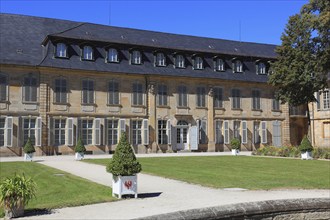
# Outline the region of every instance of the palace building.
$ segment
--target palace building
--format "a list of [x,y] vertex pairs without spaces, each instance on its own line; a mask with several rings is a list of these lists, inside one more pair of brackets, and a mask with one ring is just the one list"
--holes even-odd
[[[291,108],[286,104],[282,104],[274,98],[274,89],[267,83],[270,63],[276,59],[275,45],[242,42],[164,33],[45,18],[8,14],[1,14],[0,25],[0,152],[1,156],[19,156],[26,141],[30,137],[36,147],[37,155],[71,154],[78,138],[82,139],[89,153],[93,154],[112,153],[115,149],[122,132],[126,132],[136,153],[179,151],[230,151],[230,139],[239,138],[242,144],[242,150],[250,151],[265,145],[279,146],[299,143],[303,135],[307,133],[306,109],[299,107]],[[314,131],[314,143],[319,146],[329,146],[330,134],[330,124],[329,89],[318,95],[320,102],[313,104],[315,113],[311,124]]]

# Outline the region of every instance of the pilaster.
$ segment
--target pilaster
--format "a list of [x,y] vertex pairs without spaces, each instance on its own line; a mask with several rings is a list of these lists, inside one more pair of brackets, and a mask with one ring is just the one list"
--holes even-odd
[[157,123],[156,116],[156,97],[155,86],[155,82],[151,82],[147,81],[148,83],[147,87],[148,89],[148,111],[149,131],[149,147],[151,144],[151,151],[152,153],[156,153],[157,152],[156,131],[157,126],[156,123]]
[[284,145],[291,145],[290,124],[289,104],[287,103],[284,105],[282,105],[282,112],[285,117],[285,119],[282,123],[282,138],[283,136],[282,143]]
[[208,125],[207,131],[208,141],[208,151],[210,152],[214,152],[215,150],[214,125],[214,106],[213,101],[214,103],[213,97],[214,95],[212,86],[209,86],[208,99],[207,101],[208,105],[208,113],[207,117],[208,121],[207,125]]

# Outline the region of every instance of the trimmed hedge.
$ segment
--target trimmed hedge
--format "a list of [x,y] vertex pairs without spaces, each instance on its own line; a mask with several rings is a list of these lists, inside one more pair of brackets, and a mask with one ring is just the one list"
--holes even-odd
[[[268,156],[287,157],[293,157],[300,158],[301,154],[299,147],[291,146],[273,147],[275,146],[264,146],[252,152],[253,155]],[[330,159],[330,148],[321,148],[315,147],[312,152],[313,158],[316,159]]]

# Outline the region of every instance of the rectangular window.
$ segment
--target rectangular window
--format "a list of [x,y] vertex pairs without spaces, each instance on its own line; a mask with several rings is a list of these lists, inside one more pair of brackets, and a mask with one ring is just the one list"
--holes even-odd
[[133,105],[143,105],[143,87],[141,83],[134,83],[133,86]]
[[107,144],[110,145],[114,145],[118,144],[118,138],[119,120],[117,119],[108,119],[107,122]]
[[60,78],[62,79],[55,79],[55,103],[67,103],[67,83],[66,79]]
[[135,51],[137,50],[133,51],[132,50],[131,59],[131,64],[141,64],[141,55],[140,51]]
[[205,120],[201,120],[199,123],[199,143],[202,144],[206,144],[207,142],[207,121]]
[[88,60],[93,60],[93,48],[90,46],[84,46],[83,49],[83,59]]
[[194,62],[194,69],[203,69],[203,59],[200,57],[195,57]]
[[65,143],[66,124],[66,119],[54,119],[54,136],[55,146],[57,146],[64,145]]
[[7,76],[3,75],[0,74],[0,102],[2,101],[6,101],[8,100],[7,87],[8,87]]
[[328,120],[327,122],[323,122],[323,138],[330,138],[330,123]]
[[253,133],[254,135],[254,139],[253,137],[254,144],[260,144],[260,122],[255,121],[253,125],[254,127]]
[[108,62],[118,62],[118,51],[116,49],[112,48],[111,47],[108,51]]
[[157,53],[156,56],[156,66],[166,66],[166,60],[164,54],[165,53]]
[[184,68],[185,66],[185,61],[183,55],[177,55],[175,58],[175,67],[180,68]]
[[205,107],[206,105],[205,99],[206,93],[205,87],[197,87],[197,97],[196,95],[197,100],[195,101],[197,101],[196,105],[198,106],[196,107]]
[[89,145],[93,144],[93,119],[82,119],[81,122],[81,138],[83,142],[85,145]]
[[5,138],[5,128],[6,130],[5,122],[6,118],[5,117],[1,117],[0,120],[0,147],[3,146],[5,146],[5,140],[4,142]]
[[158,120],[158,144],[166,144],[168,143],[167,128],[167,121],[165,120]]
[[259,110],[261,109],[261,105],[260,92],[259,90],[252,90],[252,109],[255,110]]
[[24,146],[27,141],[29,137],[30,138],[33,145],[37,144],[36,143],[36,135],[37,131],[36,118],[23,118],[23,144]]
[[239,109],[241,108],[241,104],[240,91],[239,89],[232,89],[232,108],[235,109]]
[[218,71],[225,71],[225,64],[223,60],[223,59],[218,58],[217,60],[216,58],[215,65],[215,70]]
[[113,80],[109,82],[108,87],[108,104],[111,105],[118,105],[119,103],[119,83],[115,81],[114,82]]
[[36,78],[32,76],[29,76],[24,78],[23,89],[23,101],[28,102],[37,102],[37,80]]
[[133,120],[132,123],[132,143],[133,145],[137,145],[142,144],[142,120]]
[[240,121],[233,121],[233,132],[234,138],[236,138],[240,140],[241,140],[240,129]]
[[274,97],[272,100],[272,110],[277,111],[281,110],[280,109],[280,104],[279,100]]
[[158,85],[158,91],[157,91],[158,93],[157,94],[158,106],[167,106],[167,86],[162,84]]
[[222,144],[223,142],[223,136],[222,127],[223,121],[219,120],[216,120],[215,123],[215,138],[216,144]]
[[223,92],[222,88],[215,88],[213,89],[214,95],[213,93],[214,97],[214,107],[217,108],[223,108]]
[[189,106],[187,104],[187,90],[186,86],[182,85],[178,87],[178,106],[181,107],[185,107]]
[[90,80],[83,80],[82,83],[82,104],[94,104],[94,81]]
[[330,109],[330,101],[329,90],[325,90],[324,92],[323,90],[323,109]]

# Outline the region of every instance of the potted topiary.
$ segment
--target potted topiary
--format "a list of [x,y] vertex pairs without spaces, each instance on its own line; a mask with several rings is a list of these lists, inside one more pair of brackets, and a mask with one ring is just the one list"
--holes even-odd
[[124,195],[135,195],[135,198],[137,198],[137,175],[135,175],[141,171],[141,164],[137,161],[131,145],[129,143],[126,136],[126,133],[122,133],[120,140],[117,146],[114,154],[112,158],[106,168],[107,172],[112,173],[113,176],[112,187],[113,196],[118,195],[118,198],[120,198]]
[[237,138],[233,138],[230,143],[232,150],[232,155],[236,155],[235,156],[239,154],[239,152],[241,144],[240,140]]
[[313,159],[312,156],[313,147],[310,142],[306,135],[303,138],[299,147],[299,149],[301,152],[301,159],[305,160],[309,160]]
[[27,161],[32,161],[33,157],[33,153],[35,152],[35,149],[30,138],[31,137],[29,137],[25,145],[24,146],[23,150],[24,152],[24,160]]
[[76,160],[80,160],[84,159],[84,154],[86,151],[86,149],[82,140],[80,139],[82,138],[79,138],[77,143],[74,149],[75,151],[75,158]]
[[0,185],[0,202],[3,206],[5,211],[5,219],[10,219],[10,218],[22,216],[24,213],[24,208],[33,197],[35,197],[36,185],[34,181],[30,178],[26,178],[23,172],[22,176],[15,174],[15,177],[5,179]]

